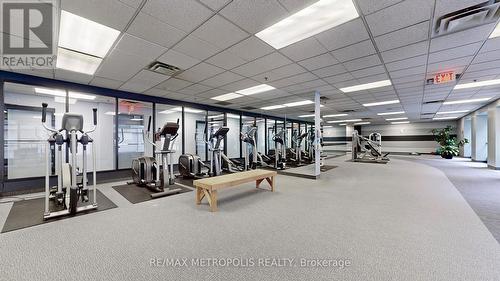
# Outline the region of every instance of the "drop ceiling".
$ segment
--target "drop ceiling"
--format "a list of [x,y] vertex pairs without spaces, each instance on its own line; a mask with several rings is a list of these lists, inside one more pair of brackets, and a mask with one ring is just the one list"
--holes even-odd
[[[121,31],[119,38],[94,75],[87,75],[64,70],[11,70],[17,72],[138,93],[212,105],[217,105],[213,97],[265,83],[277,89],[268,92],[231,100],[225,107],[236,109],[249,106],[257,108],[314,98],[311,92],[318,90],[326,98],[322,110],[325,115],[349,111],[349,119],[369,119],[374,123],[388,123],[377,112],[404,111],[411,122],[429,120],[439,111],[473,110],[484,104],[445,105],[426,102],[489,97],[493,100],[500,97],[500,85],[463,90],[453,90],[454,84],[426,85],[426,80],[443,71],[454,71],[461,74],[460,83],[500,78],[500,37],[487,39],[497,23],[489,23],[441,36],[431,37],[431,28],[440,16],[485,1],[427,0],[354,0],[360,17],[278,50],[256,37],[256,33],[317,1],[309,0],[102,0],[97,1],[61,0],[62,9]],[[164,76],[144,69],[154,60],[180,67],[181,72],[173,77]],[[268,111],[256,110],[271,115],[295,117],[308,114],[314,109],[312,105]],[[342,93],[341,88],[387,79],[393,81],[391,86],[348,93]],[[400,99],[401,104],[373,107],[365,107],[361,104]]]

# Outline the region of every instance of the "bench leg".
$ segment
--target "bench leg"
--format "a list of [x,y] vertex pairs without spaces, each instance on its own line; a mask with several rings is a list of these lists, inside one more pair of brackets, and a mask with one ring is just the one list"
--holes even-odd
[[212,190],[210,193],[211,200],[209,201],[210,207],[210,211],[212,212],[216,212],[217,210],[217,190]]
[[202,188],[198,187],[196,187],[196,200],[195,200],[197,205],[200,205],[203,198],[205,196],[203,191]]
[[256,180],[256,188],[259,188],[260,184],[264,179],[258,179],[260,180]]
[[275,177],[273,176],[271,177],[266,178],[266,180],[269,184],[271,188],[271,192],[274,192],[275,182]]

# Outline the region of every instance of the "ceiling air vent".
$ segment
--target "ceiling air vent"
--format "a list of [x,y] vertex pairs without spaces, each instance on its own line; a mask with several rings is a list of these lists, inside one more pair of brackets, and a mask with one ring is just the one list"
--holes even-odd
[[215,102],[215,104],[220,105],[226,106],[227,105],[231,105],[232,103],[225,101],[217,101],[219,102]]
[[495,22],[500,17],[500,0],[491,0],[465,8],[442,16],[438,18],[433,29],[433,36],[438,36],[463,30],[485,24]]
[[342,110],[338,112],[345,113],[355,112],[355,110],[349,109],[348,109],[346,110]]
[[433,101],[428,101],[422,103],[424,104],[430,104],[441,103],[445,101],[443,100],[437,100]]
[[153,62],[146,68],[154,72],[169,76],[173,76],[178,73],[181,69],[175,66],[170,65],[157,61]]

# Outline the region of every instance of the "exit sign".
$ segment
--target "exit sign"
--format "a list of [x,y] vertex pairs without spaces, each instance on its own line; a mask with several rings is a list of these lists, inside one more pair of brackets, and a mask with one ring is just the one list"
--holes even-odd
[[434,84],[439,84],[451,82],[456,80],[456,75],[454,71],[449,71],[451,72],[445,72],[439,73],[434,76]]

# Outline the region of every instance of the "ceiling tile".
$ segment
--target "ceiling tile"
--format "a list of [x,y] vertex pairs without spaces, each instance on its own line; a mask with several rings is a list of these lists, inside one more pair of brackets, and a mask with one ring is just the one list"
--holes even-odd
[[[383,74],[383,75],[385,78],[379,80],[385,80],[388,79],[385,69],[382,65],[377,65],[377,66],[365,68],[355,71],[351,71],[350,73],[357,79],[369,76]],[[371,82],[378,81],[378,80],[375,80]],[[359,81],[362,83],[364,82]]]
[[158,58],[158,61],[171,65],[175,66],[181,69],[181,70],[185,70],[190,68],[200,62],[200,60],[194,58],[181,53],[176,51],[172,49],[170,49],[164,54]]
[[118,43],[115,48],[119,50],[136,56],[150,58],[152,62],[155,59],[165,52],[167,48],[147,41],[129,34],[125,34]]
[[125,28],[135,12],[135,9],[117,0],[98,1],[94,0],[93,1],[69,0],[61,0],[61,9],[88,19],[121,31]]
[[246,63],[246,61],[227,50],[224,51],[219,53],[214,56],[210,57],[206,62],[228,70],[232,69],[245,63]]
[[500,49],[500,37],[496,37],[496,38],[489,39],[485,42],[480,51],[480,53],[496,50]]
[[277,52],[275,52],[258,59],[238,67],[234,68],[232,71],[239,74],[244,76],[249,77],[271,70],[278,67],[292,63],[293,62]]
[[468,56],[474,55],[481,46],[480,42],[476,43],[475,43],[462,46],[443,50],[429,54],[429,63],[433,63],[441,61],[449,60],[458,58]]
[[215,11],[218,10],[224,6],[228,3],[232,1],[233,0],[201,0],[199,1],[206,5],[210,8]]
[[264,42],[258,38],[254,36],[252,36],[235,45],[228,49],[228,51],[248,61],[251,61],[264,56],[273,52],[274,52],[274,49]]
[[277,1],[259,0],[252,1],[244,0],[234,0],[218,13],[222,15],[248,32],[254,34],[272,25],[288,15],[288,13]]
[[238,27],[220,16],[215,15],[194,31],[191,35],[195,36],[220,48],[224,49],[248,37],[250,35]]
[[379,55],[371,55],[369,56],[349,61],[344,63],[345,68],[350,71],[353,71],[381,64],[381,62],[378,56]]
[[185,80],[190,81],[195,83],[216,75],[220,73],[224,72],[224,70],[218,67],[203,62],[179,74],[177,77]]
[[391,78],[399,78],[412,75],[419,75],[419,77],[420,77],[425,74],[426,69],[426,65],[420,65],[422,66],[418,66],[410,68],[400,70],[390,71],[390,74]]
[[361,19],[358,18],[323,32],[315,36],[328,50],[333,50],[347,46],[370,38]]
[[200,84],[194,84],[192,85],[177,91],[179,93],[187,95],[197,95],[201,93],[212,89],[211,87]]
[[220,89],[223,89],[231,92],[240,90],[259,85],[259,82],[249,79],[242,79],[244,80],[237,81],[220,87]]
[[195,0],[170,0],[166,1],[162,0],[148,0],[142,9],[142,12],[146,13],[168,24],[169,25],[188,33],[193,30],[213,15],[213,11],[207,8]]
[[[172,46],[176,43],[186,35],[186,33],[176,28],[162,22],[148,15],[143,13],[139,13],[131,25],[128,29],[127,32],[133,35],[168,48]],[[153,26],[156,28],[151,28]]]
[[381,54],[383,59],[385,63],[387,63],[404,59],[416,56],[427,54],[429,41],[423,41],[421,42],[402,47],[383,52]]
[[130,6],[134,8],[138,8],[140,5],[142,1],[143,0],[118,0],[121,2]]
[[473,28],[432,39],[430,47],[430,52],[434,52],[455,47],[460,46],[467,44],[485,40],[496,24],[493,23]]
[[312,71],[314,74],[321,78],[336,75],[343,73],[348,72],[346,68],[341,64],[337,64],[337,65],[330,66],[319,69]]
[[435,0],[421,0],[417,1],[403,1],[384,9],[369,15],[365,17],[369,27],[374,37],[419,23],[430,19],[432,14],[434,4]]
[[191,85],[194,83],[187,81],[175,78],[171,78],[156,86],[156,88],[158,88],[162,90],[171,91],[176,91]]
[[301,74],[296,75],[282,79],[268,83],[271,85],[277,88],[285,87],[287,86],[305,82],[315,80],[317,79],[317,77],[310,73],[306,72]]
[[323,78],[325,81],[331,84],[347,81],[355,79],[350,73],[344,73],[342,74],[336,75]]
[[380,51],[385,51],[412,44],[421,41],[428,40],[429,25],[429,21],[418,24],[402,29],[383,35],[376,37],[375,41]]
[[314,57],[301,61],[297,63],[301,65],[310,71],[314,70],[328,66],[334,65],[339,63],[330,53],[328,53]]
[[190,35],[177,44],[173,49],[179,52],[200,60],[204,60],[213,55],[221,51],[221,49],[209,43],[194,36]]
[[468,65],[471,61],[473,57],[474,56],[468,56],[470,57],[465,57],[452,60],[444,61],[436,63],[430,64],[428,66],[427,72],[442,71],[452,70]]
[[347,47],[335,50],[331,52],[337,60],[343,62],[362,57],[370,55],[376,53],[376,51],[371,41],[372,40],[366,40],[359,43],[354,44]]
[[473,63],[479,63],[486,62],[494,60],[499,60],[500,58],[500,50],[495,50],[497,51],[492,51],[484,53],[481,53],[476,56],[473,61]]
[[325,53],[328,51],[313,37],[308,38],[288,46],[281,49],[280,50],[283,54],[295,61],[299,61],[305,59],[321,54]]
[[91,85],[108,88],[112,89],[116,89],[120,87],[124,82],[116,80],[110,79],[105,78],[101,77],[94,76],[94,77],[90,83]]
[[128,91],[137,92],[139,93],[144,91],[157,85],[163,81],[167,80],[170,77],[147,70],[142,70],[136,75],[121,86],[119,89]]
[[244,79],[244,77],[229,71],[227,71],[212,77],[201,82],[199,83],[206,85],[214,87],[218,87],[227,84],[238,81]]
[[96,76],[122,81],[126,81],[135,75],[147,65],[151,62],[149,58],[135,56],[115,49],[107,57],[103,62],[97,71]]
[[62,69],[56,69],[55,72],[55,78],[61,80],[75,82],[84,84],[88,84],[92,79],[93,77],[92,75],[88,75],[81,73],[66,70]]
[[388,71],[393,71],[417,66],[426,65],[427,63],[427,55],[423,55],[415,57],[406,59],[386,64]]
[[278,80],[284,78],[306,72],[306,70],[297,64],[293,63],[293,64],[286,65],[273,70],[268,72],[263,73],[253,77],[252,78],[263,83],[265,83]]

